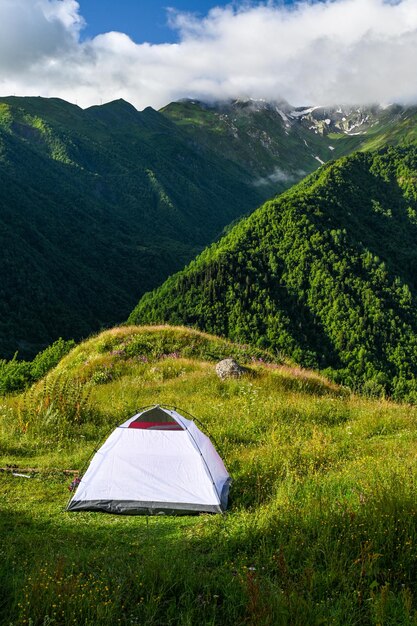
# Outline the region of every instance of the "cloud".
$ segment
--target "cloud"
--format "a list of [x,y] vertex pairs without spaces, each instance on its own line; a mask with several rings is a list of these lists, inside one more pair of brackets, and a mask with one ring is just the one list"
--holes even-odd
[[275,167],[271,174],[265,177],[262,177],[258,179],[253,183],[255,187],[279,183],[292,183],[297,181],[306,176],[306,172],[302,170],[298,170],[294,172],[290,173],[286,172],[279,167]]
[[108,32],[86,41],[80,38],[83,20],[76,0],[1,0],[0,7],[0,94],[56,96],[86,106],[123,97],[140,109],[148,105],[160,107],[172,100],[187,97],[210,100],[240,97],[264,98],[272,100],[286,99],[295,105],[316,104],[390,102],[417,103],[417,83],[414,76],[417,63],[417,0],[349,0],[301,1],[290,7],[271,1],[255,5],[248,3],[213,9],[203,18],[173,11],[169,15],[170,25],[178,32],[178,42],[154,45],[134,42],[124,33]]
[[72,47],[77,46],[78,32],[82,25],[82,19],[78,13],[79,6],[75,1],[71,0],[65,2],[42,0],[3,0],[0,4],[0,68],[3,76],[11,75],[16,71],[24,71],[30,65],[36,62],[61,56]]

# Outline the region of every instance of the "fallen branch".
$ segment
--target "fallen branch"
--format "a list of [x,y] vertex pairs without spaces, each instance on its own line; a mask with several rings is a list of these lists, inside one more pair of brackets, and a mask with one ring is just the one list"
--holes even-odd
[[66,475],[79,475],[79,470],[68,469],[54,468],[22,468],[15,466],[7,466],[5,467],[0,467],[0,472],[16,474],[16,473],[35,474],[43,474],[60,473]]

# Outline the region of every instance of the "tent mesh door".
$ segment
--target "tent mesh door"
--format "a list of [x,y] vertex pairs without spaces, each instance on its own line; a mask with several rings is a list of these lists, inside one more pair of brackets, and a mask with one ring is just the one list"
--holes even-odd
[[171,415],[159,407],[155,407],[140,414],[134,421],[130,423],[129,428],[159,430],[184,430],[181,425],[177,423]]

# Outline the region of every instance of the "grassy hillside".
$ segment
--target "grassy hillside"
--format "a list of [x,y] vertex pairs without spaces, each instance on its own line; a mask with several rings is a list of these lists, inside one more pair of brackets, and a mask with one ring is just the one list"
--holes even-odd
[[392,115],[392,111],[387,110],[385,115],[380,115],[379,124],[368,130],[366,140],[364,144],[365,149],[370,150],[380,149],[388,145],[404,145],[415,144],[417,140],[417,110],[415,106],[408,109],[402,109],[398,107],[397,115]]
[[[147,624],[158,626],[259,624],[265,626],[414,624],[417,610],[416,583],[417,520],[415,502],[416,452],[416,408],[355,397],[313,372],[283,364],[265,363],[269,356],[189,329],[173,328],[124,328],[108,331],[75,348],[44,381],[22,397],[5,398],[0,408],[0,463],[44,470],[28,479],[0,473],[1,588],[0,623],[14,626]],[[132,414],[138,407],[158,402],[177,406],[197,416],[214,437],[233,477],[230,511],[223,516],[132,518],[90,513],[65,514],[70,478],[58,470],[82,467],[109,429]],[[216,359],[233,354],[250,367],[251,374],[239,380],[219,381],[213,369]]]
[[17,349],[22,356],[32,355],[59,337],[81,337],[126,317],[141,294],[158,284],[219,235],[225,226],[267,198],[265,190],[254,186],[245,169],[193,141],[164,116],[149,108],[140,113],[123,100],[85,110],[58,99],[0,98],[0,357],[11,357]]
[[218,243],[207,249],[183,271],[172,277],[160,288],[144,296],[129,318],[133,323],[183,323],[239,341],[247,342],[289,356],[301,364],[325,369],[328,375],[352,388],[359,387],[372,394],[388,393],[397,398],[417,400],[417,317],[416,313],[417,209],[417,148],[389,148],[379,153],[357,153],[325,166],[289,191],[269,202],[240,223]]

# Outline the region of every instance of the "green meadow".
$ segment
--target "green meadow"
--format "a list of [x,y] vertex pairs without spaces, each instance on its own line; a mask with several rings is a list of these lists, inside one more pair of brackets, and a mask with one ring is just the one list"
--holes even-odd
[[[75,347],[47,376],[24,393],[0,398],[0,468],[16,466],[30,479],[0,472],[0,624],[5,626],[188,625],[213,625],[302,626],[331,624],[343,626],[417,624],[417,408],[357,396],[311,371],[303,370],[272,355],[185,328],[155,327],[126,327],[105,332]],[[65,513],[71,478],[62,471],[81,469],[112,429],[142,406],[158,403],[175,406],[196,416],[213,439],[233,478],[229,511],[223,515],[127,517],[93,513]],[[249,373],[239,380],[220,381],[215,372],[215,362],[230,355],[249,368]]]

